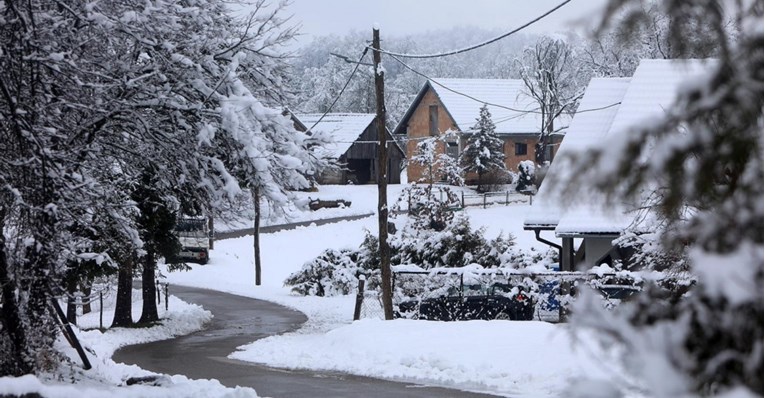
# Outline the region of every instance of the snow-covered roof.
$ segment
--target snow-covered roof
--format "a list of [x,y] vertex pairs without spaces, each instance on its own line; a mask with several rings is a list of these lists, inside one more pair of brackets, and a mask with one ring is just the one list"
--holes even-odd
[[[330,135],[334,142],[325,147],[326,152],[325,156],[332,158],[338,158],[344,154],[374,120],[375,114],[335,113],[328,113],[311,131],[324,133]],[[310,129],[321,117],[321,113],[314,114],[299,114],[295,116]]]
[[[496,128],[496,134],[535,134],[540,131],[542,123],[541,115],[538,111],[538,104],[527,94],[523,81],[519,79],[469,79],[435,78],[426,83],[396,129],[396,133],[401,134],[405,133],[406,124],[420,100],[428,88],[432,88],[455,123],[460,131],[466,132],[472,129],[475,125],[479,116],[480,109],[486,102]],[[570,117],[564,115],[556,119],[555,126],[556,130],[566,127],[570,121]]]
[[[560,159],[564,156],[586,149],[596,144],[605,137],[617,113],[630,81],[630,78],[593,78],[590,82],[579,105],[580,110],[594,110],[585,112],[578,112],[574,117],[556,155],[556,159]],[[555,228],[560,220],[562,213],[562,207],[556,192],[550,189],[550,184],[542,184],[536,196],[524,223],[524,228]],[[560,181],[565,181],[569,179],[567,174],[568,168],[554,159],[548,171],[548,176],[553,176]]]
[[[551,168],[548,176],[564,182],[570,178],[564,155],[578,152],[619,139],[629,133],[631,128],[653,122],[662,117],[666,109],[671,107],[683,82],[702,76],[714,65],[713,61],[689,60],[642,60],[631,79],[593,79],[583,99]],[[524,223],[525,227],[555,226],[555,232],[558,237],[569,236],[609,234],[620,234],[634,221],[634,215],[615,205],[607,205],[601,194],[592,193],[586,198],[556,198],[557,193],[547,192],[544,183],[534,204],[541,206],[532,210]],[[592,112],[580,112],[584,110],[602,107],[618,101],[621,93],[621,105]]]

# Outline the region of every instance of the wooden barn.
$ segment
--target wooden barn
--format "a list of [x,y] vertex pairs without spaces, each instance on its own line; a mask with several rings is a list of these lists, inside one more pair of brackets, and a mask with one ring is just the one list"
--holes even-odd
[[[377,183],[377,164],[378,154],[377,145],[378,137],[374,114],[329,113],[311,130],[329,135],[333,138],[334,143],[326,147],[324,156],[338,161],[343,167],[334,173],[330,171],[323,173],[318,179],[319,184],[366,184]],[[403,151],[394,140],[390,132],[386,130],[389,142],[388,146],[387,183],[399,184],[401,169],[404,163],[405,155]],[[295,116],[306,126],[310,128],[321,118],[322,114],[299,114]]]

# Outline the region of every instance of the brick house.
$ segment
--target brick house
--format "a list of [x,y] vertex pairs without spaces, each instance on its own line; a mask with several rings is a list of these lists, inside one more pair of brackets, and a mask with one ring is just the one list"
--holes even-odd
[[[447,143],[439,145],[439,151],[448,153],[456,158],[465,146],[470,130],[476,123],[480,109],[486,102],[496,128],[496,132],[504,143],[505,164],[508,170],[516,172],[519,161],[535,159],[535,148],[542,123],[541,116],[533,111],[537,108],[536,103],[523,92],[524,86],[522,80],[514,79],[435,79],[425,83],[394,131],[394,135],[407,143],[406,150],[407,158],[411,160],[419,140],[432,136],[441,135],[450,130],[456,131],[459,138]],[[416,181],[422,175],[423,167],[410,161],[407,167],[408,181]],[[557,146],[562,139],[562,135],[555,135],[547,149],[550,153],[549,159],[555,154]],[[568,123],[562,118],[555,125],[556,130]]]

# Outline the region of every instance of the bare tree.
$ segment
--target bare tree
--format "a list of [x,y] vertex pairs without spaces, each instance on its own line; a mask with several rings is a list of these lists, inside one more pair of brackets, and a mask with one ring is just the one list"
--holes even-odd
[[539,112],[541,122],[538,142],[535,149],[535,156],[537,164],[544,165],[551,160],[550,146],[551,136],[556,130],[555,122],[565,111],[570,113],[574,111],[583,93],[584,80],[575,64],[576,60],[570,45],[565,40],[546,37],[542,37],[534,47],[528,48],[524,51],[522,58],[516,61],[519,66],[521,77],[526,88],[526,93],[535,101],[538,106],[534,112]]

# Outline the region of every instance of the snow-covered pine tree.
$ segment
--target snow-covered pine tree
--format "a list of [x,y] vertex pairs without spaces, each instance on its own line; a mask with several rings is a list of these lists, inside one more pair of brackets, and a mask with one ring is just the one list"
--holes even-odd
[[503,152],[503,142],[495,132],[495,126],[492,120],[487,105],[484,104],[480,109],[480,114],[475,125],[470,131],[466,146],[460,156],[460,163],[463,169],[467,173],[476,173],[478,178],[477,183],[479,192],[484,190],[483,182],[483,177],[488,173],[495,171],[507,170],[504,162],[505,156]]
[[[673,296],[662,289],[649,289],[615,312],[604,312],[599,306],[581,302],[572,321],[579,327],[591,328],[610,347],[621,347],[625,352],[621,356],[631,379],[618,386],[646,396],[759,396],[763,390],[763,100],[763,2],[664,0],[655,3],[668,18],[668,37],[675,49],[684,53],[694,49],[695,26],[709,26],[720,55],[708,77],[686,84],[663,118],[634,128],[618,148],[601,148],[581,156],[574,166],[570,193],[583,192],[579,184],[598,187],[619,201],[641,201],[660,221],[653,244],[657,253],[647,257],[645,266],[658,268],[666,257],[680,255],[698,282],[686,294]],[[652,21],[642,18],[641,1],[610,0],[600,28],[604,30],[616,15],[624,15],[620,26],[630,31]],[[726,32],[730,22],[740,31],[734,41]],[[591,396],[591,390],[571,391],[577,396]]]

